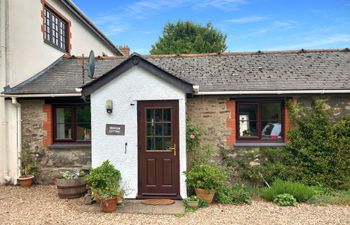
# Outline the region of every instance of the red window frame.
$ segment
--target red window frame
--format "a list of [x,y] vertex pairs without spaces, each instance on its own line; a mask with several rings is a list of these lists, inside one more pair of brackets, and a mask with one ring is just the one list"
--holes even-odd
[[[77,140],[77,126],[78,122],[77,115],[76,111],[78,106],[91,106],[88,104],[82,104],[76,103],[78,104],[57,104],[53,105],[53,139],[52,139],[54,143],[91,143],[91,138],[90,136],[90,140]],[[72,138],[70,139],[57,139],[57,135],[56,137],[57,131],[56,111],[57,108],[70,108],[72,113],[71,123],[72,125]],[[91,116],[90,118],[90,124],[91,122]]]
[[[284,100],[276,100],[270,99],[272,100],[240,100],[236,101],[237,106],[236,109],[236,137],[237,143],[254,143],[258,142],[265,143],[277,143],[284,142],[284,138],[285,134],[284,133],[285,127],[284,110],[285,104]],[[262,139],[261,131],[262,127],[262,112],[261,108],[263,103],[280,103],[281,107],[281,138],[279,139]],[[257,111],[257,136],[250,136],[252,137],[246,136],[240,136],[240,121],[239,117],[240,113],[240,105],[256,105]]]

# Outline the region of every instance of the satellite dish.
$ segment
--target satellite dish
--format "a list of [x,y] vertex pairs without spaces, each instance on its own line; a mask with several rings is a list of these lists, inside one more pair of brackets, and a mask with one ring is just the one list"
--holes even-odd
[[93,50],[91,50],[89,55],[88,62],[86,66],[87,68],[88,75],[92,80],[94,75],[95,69],[95,56]]

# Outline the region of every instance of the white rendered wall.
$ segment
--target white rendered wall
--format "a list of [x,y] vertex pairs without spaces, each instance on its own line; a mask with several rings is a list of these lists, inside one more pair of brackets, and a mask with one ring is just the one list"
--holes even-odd
[[[0,0],[0,92],[2,92],[4,86],[9,85],[12,87],[29,78],[47,67],[65,53],[60,51],[44,42],[43,35],[41,28],[43,21],[41,14],[43,8],[41,0]],[[84,53],[86,57],[92,49],[96,55],[101,55],[103,52],[111,56],[114,54],[107,45],[84,25],[69,11],[60,3],[56,0],[45,0],[62,14],[71,21],[71,28],[70,32],[72,35],[70,40],[72,47],[71,54],[80,56]],[[5,109],[5,104],[3,99],[0,100],[0,184],[4,183],[4,177],[8,176],[8,168],[17,168],[17,159],[11,155],[17,153],[16,144],[18,134],[11,131],[8,127],[12,124],[17,124],[16,118],[8,114],[10,109]],[[18,176],[11,176],[13,183]]]
[[[9,79],[5,85],[9,84],[13,86],[34,75],[45,68],[65,53],[60,51],[44,42],[41,28],[43,21],[41,16],[42,4],[40,0],[9,0],[9,65],[10,63]],[[70,42],[72,46],[71,54],[80,56],[84,53],[87,57],[91,49],[95,51],[95,55],[101,55],[103,51],[108,55],[113,56],[114,54],[106,44],[92,32],[87,28],[69,11],[60,3],[56,0],[45,0],[63,15],[71,21],[71,38]]]
[[[95,167],[100,165],[103,161],[108,160],[113,164],[121,171],[123,182],[123,186],[127,187],[127,198],[135,198],[137,194],[138,180],[138,162],[137,139],[138,135],[137,128],[137,101],[150,100],[179,100],[179,120],[180,164],[180,194],[184,199],[186,196],[186,190],[185,177],[182,172],[186,170],[186,118],[185,107],[186,95],[179,89],[169,84],[139,67],[135,66],[96,91],[91,96],[91,114],[92,136],[92,166]],[[106,124],[125,124],[125,136],[105,135],[105,128]],[[106,113],[105,103],[109,99],[113,100],[113,114]],[[128,143],[126,153],[125,146],[126,141]]]

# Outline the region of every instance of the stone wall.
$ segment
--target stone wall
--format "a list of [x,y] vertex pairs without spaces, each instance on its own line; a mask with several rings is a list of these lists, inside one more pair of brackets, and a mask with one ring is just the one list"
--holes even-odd
[[187,117],[196,125],[202,129],[204,129],[207,131],[207,135],[203,138],[204,144],[211,144],[216,151],[221,147],[229,147],[230,143],[226,141],[236,135],[233,132],[232,126],[235,126],[230,119],[234,118],[234,111],[230,107],[229,98],[224,96],[220,97],[213,96],[207,97],[209,96],[204,97],[200,96],[201,97],[188,98],[186,106]]
[[[260,163],[259,154],[252,154],[259,151],[260,147],[256,146],[236,146],[235,135],[236,137],[235,130],[235,101],[230,99],[229,97],[221,96],[199,96],[201,97],[187,98],[187,115],[192,121],[195,124],[199,127],[208,131],[208,134],[203,139],[204,144],[209,144],[213,147],[215,156],[214,158],[220,165],[222,162],[222,157],[220,151],[224,151],[227,156],[235,158],[241,158],[251,165],[256,165]],[[321,96],[302,96],[294,97],[295,100],[300,103],[311,103],[312,98],[325,99],[326,107],[332,109],[335,120],[350,114],[350,95],[329,95],[327,96],[323,95]],[[234,176],[233,180],[239,177],[239,171],[232,171]],[[285,121],[286,128],[289,126],[289,120],[286,116]],[[249,157],[241,157],[244,155],[249,155]]]
[[91,145],[74,145],[70,144],[62,145],[58,145],[52,144],[52,114],[51,105],[45,104],[45,100],[29,99],[24,99],[19,101],[22,107],[22,143],[28,143],[31,151],[32,151],[39,165],[39,174],[36,178],[36,182],[44,184],[53,184],[60,171],[80,169],[81,168],[87,168],[91,167]]

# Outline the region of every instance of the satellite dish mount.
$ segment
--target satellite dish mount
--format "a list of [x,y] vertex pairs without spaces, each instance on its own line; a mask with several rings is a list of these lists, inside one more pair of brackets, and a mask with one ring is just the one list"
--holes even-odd
[[90,79],[96,79],[94,78],[95,68],[95,56],[93,50],[91,50],[88,58],[87,63],[84,63],[84,54],[82,58],[83,60],[83,85],[84,83],[84,73],[86,69],[87,73],[87,74]]

